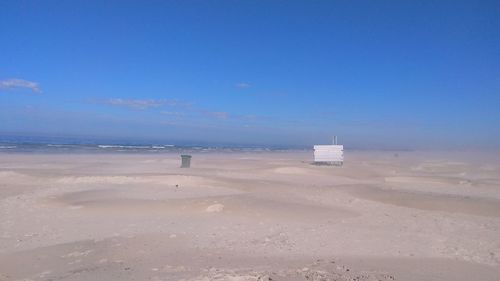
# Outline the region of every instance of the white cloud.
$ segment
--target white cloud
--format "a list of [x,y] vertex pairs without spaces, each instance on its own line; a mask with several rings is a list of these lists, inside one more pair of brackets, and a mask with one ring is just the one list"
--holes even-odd
[[185,103],[181,103],[176,100],[158,99],[130,99],[113,98],[102,101],[102,103],[114,106],[119,106],[142,110],[144,109],[155,108],[165,106],[181,106],[185,107],[189,105]]
[[177,117],[181,116],[185,116],[185,113],[183,112],[167,111],[162,111],[161,114],[169,116],[173,116]]
[[207,111],[203,113],[208,116],[213,117],[220,119],[226,119],[230,117],[229,113],[228,112],[218,111],[215,112]]
[[159,113],[172,119],[179,120],[184,120],[203,116],[221,120],[231,119],[240,120],[251,120],[255,119],[255,116],[249,115],[234,115],[224,111],[212,111],[201,108],[195,108],[192,103],[186,102],[181,102],[177,100],[161,99],[132,99],[110,98],[105,100],[95,101],[94,102],[113,106],[124,107],[139,110],[144,110],[156,108],[160,108]]
[[242,82],[238,82],[240,83],[236,83],[235,86],[236,87],[242,89],[248,88],[252,86],[248,83]]
[[20,88],[28,89],[35,93],[40,93],[42,92],[40,87],[38,83],[36,82],[21,79],[17,79],[14,78],[10,79],[0,80],[0,89],[4,89],[9,90]]

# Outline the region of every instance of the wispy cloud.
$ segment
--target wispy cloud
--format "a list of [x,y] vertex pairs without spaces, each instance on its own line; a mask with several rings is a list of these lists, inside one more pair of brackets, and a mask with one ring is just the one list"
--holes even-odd
[[111,98],[100,102],[101,103],[113,106],[129,107],[128,108],[144,110],[145,109],[156,108],[166,106],[180,106],[185,107],[190,104],[180,102],[176,100],[164,99],[127,99],[115,98]]
[[242,82],[238,82],[240,83],[236,83],[235,86],[236,87],[242,89],[248,88],[252,86],[248,83]]
[[256,115],[250,114],[247,114],[243,115],[238,115],[232,116],[240,120],[249,121],[254,121],[259,119],[260,117]]
[[161,111],[160,113],[164,115],[176,117],[184,116],[187,115],[183,112],[171,111]]
[[203,111],[204,115],[211,117],[213,117],[219,119],[227,119],[231,116],[230,115],[228,112],[220,111]]
[[40,93],[42,92],[40,87],[38,83],[36,82],[20,79],[13,78],[11,79],[0,80],[0,89],[10,90],[17,89],[28,89],[35,93]]
[[285,97],[290,96],[286,93],[282,92],[264,92],[262,93],[254,93],[252,94],[256,96],[271,97]]
[[208,122],[214,122],[226,120],[231,120],[236,122],[241,121],[256,121],[258,118],[254,115],[247,115],[235,114],[221,110],[211,110],[204,108],[197,107],[192,103],[183,101],[179,101],[175,99],[134,99],[112,98],[102,100],[92,101],[92,103],[96,103],[119,107],[123,107],[138,110],[158,109],[158,113],[169,119],[164,121],[168,123],[184,121],[185,122],[199,122],[196,120],[205,120]]

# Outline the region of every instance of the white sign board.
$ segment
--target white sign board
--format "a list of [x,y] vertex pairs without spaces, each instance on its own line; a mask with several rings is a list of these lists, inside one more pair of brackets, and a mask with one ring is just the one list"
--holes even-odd
[[344,161],[343,154],[343,145],[315,145],[314,148],[314,161],[317,162],[342,162]]

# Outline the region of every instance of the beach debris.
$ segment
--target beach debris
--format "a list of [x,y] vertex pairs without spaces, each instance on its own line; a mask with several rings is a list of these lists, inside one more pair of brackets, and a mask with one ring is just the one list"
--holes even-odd
[[190,270],[190,268],[180,265],[166,265],[162,267],[161,271],[164,272],[168,272],[172,273],[177,272],[184,272]]
[[269,281],[280,280],[325,281],[391,281],[395,280],[394,276],[388,274],[375,272],[360,272],[354,273],[344,268],[341,270],[313,268],[305,268],[295,270],[291,269],[288,269],[270,272],[268,271],[258,271],[236,270],[213,268],[205,269],[203,274],[187,280],[190,281]]
[[269,275],[262,272],[240,272],[233,270],[229,270],[213,268],[204,270],[205,274],[187,280],[192,281],[274,281]]
[[95,250],[87,250],[85,251],[75,251],[62,256],[60,257],[62,258],[66,258],[77,257],[86,256]]
[[222,212],[224,208],[224,205],[220,204],[215,204],[211,205],[206,208],[206,212]]

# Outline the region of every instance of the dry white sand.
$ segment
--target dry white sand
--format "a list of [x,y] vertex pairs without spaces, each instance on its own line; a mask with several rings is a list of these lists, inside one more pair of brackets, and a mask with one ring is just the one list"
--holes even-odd
[[179,156],[175,154],[151,155],[88,155],[78,154],[56,155],[0,154],[0,280],[327,280],[500,280],[500,155],[496,153],[475,153],[359,152],[346,152],[346,164],[342,167],[312,166],[310,152],[194,154],[192,169],[181,169]]

